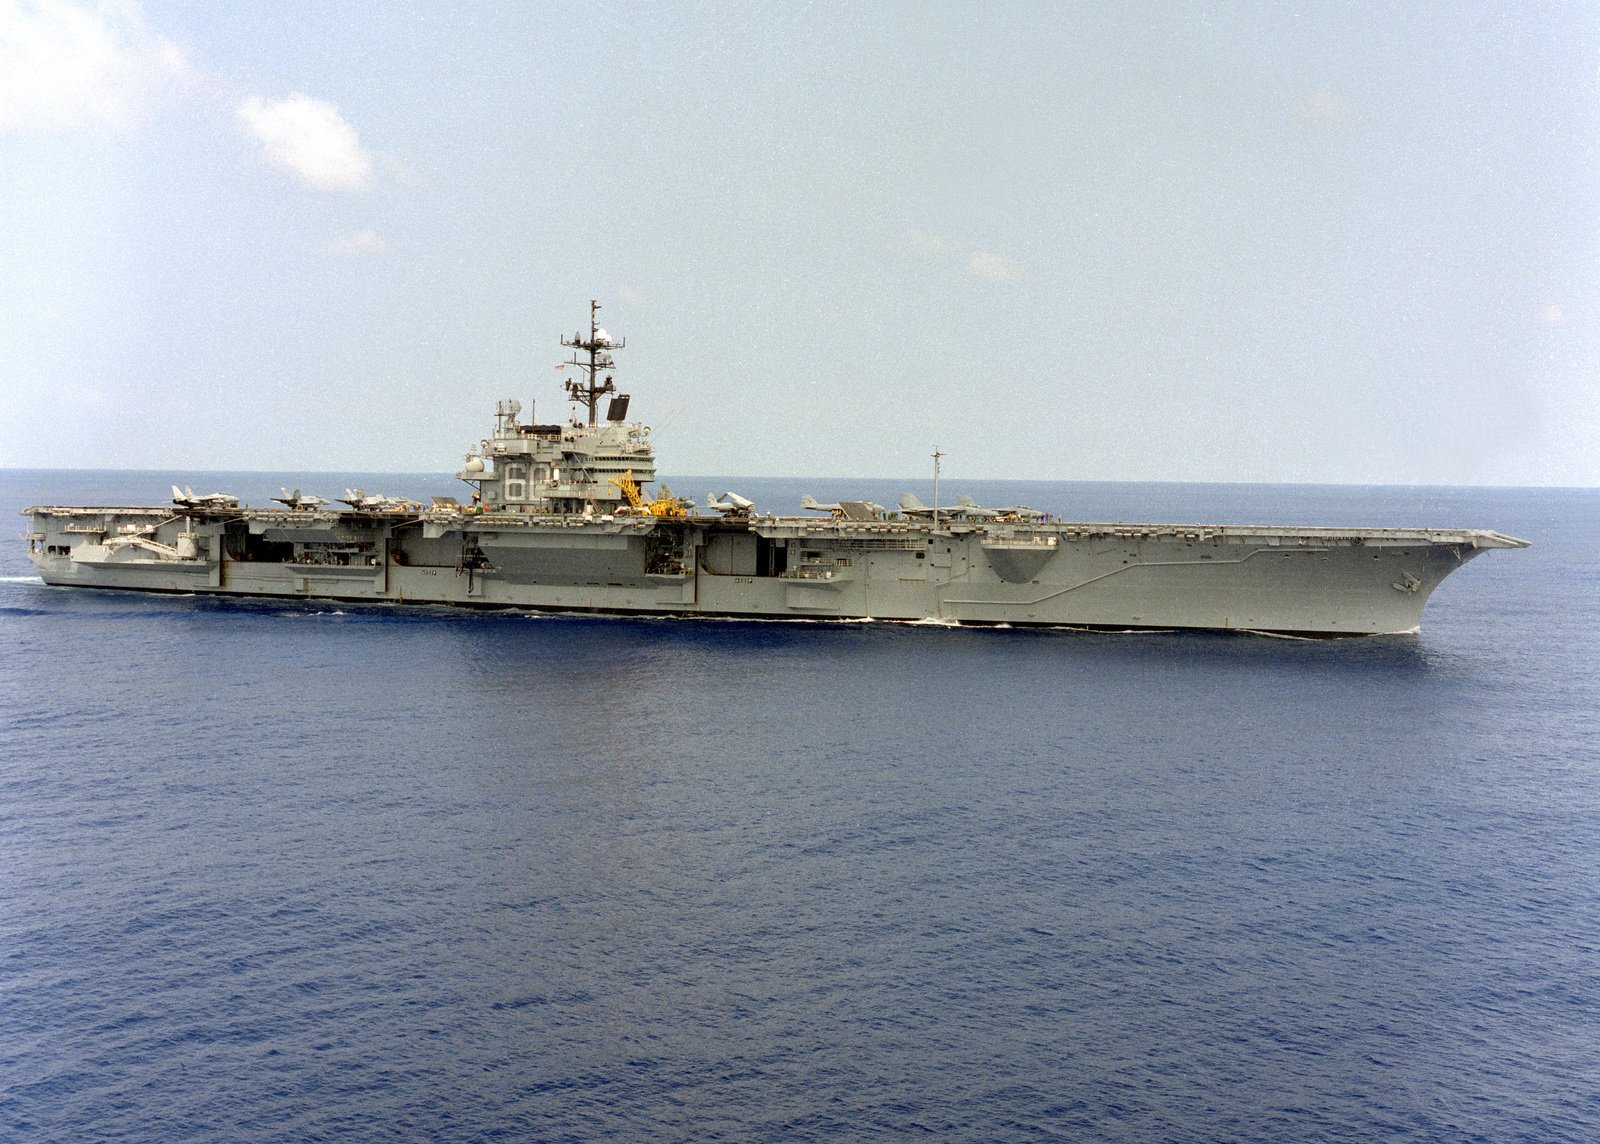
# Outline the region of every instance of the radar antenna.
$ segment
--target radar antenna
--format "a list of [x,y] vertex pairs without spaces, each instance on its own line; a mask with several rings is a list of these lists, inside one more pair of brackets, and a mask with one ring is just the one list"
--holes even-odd
[[[609,350],[625,347],[625,339],[612,339],[597,323],[597,316],[600,306],[596,300],[591,300],[591,330],[586,340],[580,331],[570,339],[563,337],[560,344],[574,351],[571,359],[563,364],[575,366],[584,373],[581,380],[566,380],[565,386],[570,400],[587,407],[589,425],[597,424],[597,407],[601,396],[617,392],[613,376],[608,373],[601,384],[596,381],[598,373],[615,368]],[[588,356],[586,361],[579,358],[580,351]]]

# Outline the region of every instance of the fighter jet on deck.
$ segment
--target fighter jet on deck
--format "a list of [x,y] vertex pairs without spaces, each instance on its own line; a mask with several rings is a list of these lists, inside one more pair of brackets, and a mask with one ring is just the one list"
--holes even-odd
[[843,501],[832,504],[825,504],[815,501],[808,493],[801,496],[801,507],[807,511],[828,512],[833,519],[842,520],[868,520],[881,519],[888,513],[884,506],[872,502],[862,501]]
[[754,502],[730,490],[723,493],[720,498],[713,492],[707,494],[706,508],[719,512],[726,516],[748,515],[754,507]]
[[360,489],[347,489],[343,502],[358,510],[365,511],[390,512],[420,510],[421,506],[416,502],[400,498],[395,498],[376,493],[370,494]]
[[999,510],[980,506],[967,495],[957,495],[956,504],[950,511],[954,514],[973,520],[990,520],[997,519],[1000,515]]
[[239,497],[227,493],[195,494],[190,486],[185,486],[180,490],[177,485],[172,485],[173,503],[184,507],[197,508],[236,508],[239,504]]
[[919,498],[908,492],[901,494],[898,503],[899,511],[904,515],[910,518],[931,518],[935,510],[931,507],[923,504]]
[[1022,505],[991,508],[977,505],[969,496],[957,496],[957,511],[973,519],[994,519],[1023,522],[1037,520],[1046,515],[1043,511]]
[[310,494],[302,494],[298,487],[292,493],[280,486],[281,496],[271,498],[276,502],[285,504],[290,510],[311,509],[325,505],[329,503],[326,499]]

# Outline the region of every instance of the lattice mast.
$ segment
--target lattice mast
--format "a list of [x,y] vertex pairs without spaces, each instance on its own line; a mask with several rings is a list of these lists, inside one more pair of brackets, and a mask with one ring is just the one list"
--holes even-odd
[[[571,400],[586,407],[588,412],[588,424],[595,425],[598,419],[598,403],[601,396],[617,392],[613,376],[607,372],[602,384],[596,380],[600,372],[614,369],[614,362],[608,351],[625,347],[625,339],[613,339],[598,324],[597,318],[600,305],[591,299],[591,330],[586,340],[579,331],[570,339],[563,337],[560,344],[574,351],[571,359],[565,364],[577,367],[583,374],[581,379],[566,379],[565,386]],[[587,355],[586,361],[579,354]]]

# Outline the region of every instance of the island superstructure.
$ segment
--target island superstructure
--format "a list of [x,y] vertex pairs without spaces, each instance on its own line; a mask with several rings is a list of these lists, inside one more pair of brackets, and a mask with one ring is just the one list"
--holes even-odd
[[1068,522],[1020,506],[987,509],[963,498],[951,507],[925,506],[908,495],[896,511],[863,500],[806,506],[826,516],[770,516],[732,491],[699,506],[659,489],[649,427],[628,419],[631,397],[617,388],[613,353],[626,345],[598,325],[598,303],[591,303],[589,329],[560,340],[571,352],[564,389],[574,412],[561,422],[522,421],[519,401],[499,401],[492,433],[471,450],[457,475],[471,490],[465,500],[436,496],[430,505],[348,489],[342,505],[287,489],[275,508],[244,507],[230,494],[174,489],[173,504],[152,507],[38,506],[27,509],[29,554],[45,583],[67,587],[636,615],[776,619],[859,619],[1099,629],[1235,629],[1317,636],[1409,633],[1418,630],[1425,602],[1444,577],[1484,550],[1527,546],[1525,541],[1486,530]]
[[[560,340],[573,353],[559,368],[577,371],[564,382],[569,400],[579,412],[564,423],[520,423],[521,403],[513,399],[498,402],[494,432],[467,459],[465,468],[457,476],[475,487],[473,503],[485,511],[518,515],[582,516],[607,515],[639,507],[642,490],[655,480],[654,456],[647,427],[626,421],[631,398],[616,389],[612,351],[625,347],[625,340],[614,340],[598,323],[598,302],[591,302],[590,331]],[[601,398],[608,398],[604,419],[599,416]]]

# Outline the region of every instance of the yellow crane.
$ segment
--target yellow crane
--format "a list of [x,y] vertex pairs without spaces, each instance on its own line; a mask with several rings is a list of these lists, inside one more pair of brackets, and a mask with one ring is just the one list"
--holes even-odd
[[652,499],[646,499],[630,468],[619,477],[610,478],[609,483],[617,486],[632,509],[658,517],[683,517],[688,515],[688,504],[672,494],[666,485],[662,485],[658,496]]

